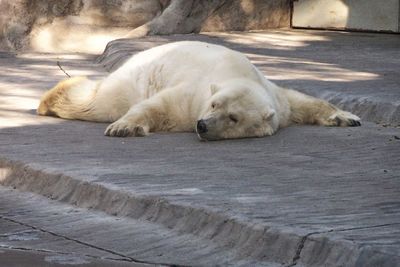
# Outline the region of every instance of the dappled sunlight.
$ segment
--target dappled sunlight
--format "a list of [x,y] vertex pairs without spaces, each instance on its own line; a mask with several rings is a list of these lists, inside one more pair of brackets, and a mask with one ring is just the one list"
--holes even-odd
[[4,167],[0,168],[0,182],[1,182],[7,179],[11,173],[11,168],[9,167]]
[[19,127],[37,125],[58,124],[60,120],[55,118],[49,117],[43,117],[35,114],[34,112],[37,106],[36,104],[34,109],[27,109],[29,110],[22,109],[14,110],[16,111],[11,110],[7,110],[3,109],[0,104],[0,129],[15,127]]
[[13,112],[14,111],[3,111],[0,107],[0,129],[7,128],[16,127],[20,127],[34,125],[48,124],[48,121],[45,122],[37,119],[36,116],[31,115],[27,115],[17,111]]
[[[55,75],[53,76],[59,75],[59,71],[55,69],[51,69],[51,68],[47,69],[46,72],[36,73],[32,70],[26,69],[17,69],[8,68],[4,69],[0,69],[0,76],[7,76],[8,80],[14,79],[18,79],[20,81],[16,81],[16,83],[21,83],[25,79],[32,81],[35,80],[43,79],[44,74],[45,75]],[[0,86],[4,85],[5,84],[0,81]]]
[[240,6],[243,12],[247,15],[252,15],[254,11],[255,7],[256,8],[254,3],[251,1],[241,1],[240,4]]
[[90,60],[94,60],[95,56],[82,53],[59,53],[61,52],[55,53],[33,53],[25,52],[17,55],[16,58],[23,59],[33,60],[35,59],[43,61],[44,60],[51,60],[53,61],[57,59],[64,60],[86,60],[84,61]]
[[104,71],[91,62],[95,57],[82,54],[51,54],[29,53],[23,53],[13,56],[0,58],[0,129],[37,125],[58,124],[62,120],[50,117],[39,116],[35,113],[41,97],[45,91],[51,89],[58,81],[68,78],[65,74],[59,67],[57,63],[59,61],[71,76],[87,76],[94,77],[103,76]]
[[287,34],[287,32],[275,31],[272,30],[267,32],[260,32],[238,33],[207,33],[207,35],[212,36],[216,36],[224,38],[224,40],[231,43],[243,45],[243,44],[255,46],[262,45],[263,48],[275,49],[284,50],[293,50],[298,47],[304,47],[309,45],[309,42],[315,42],[317,41],[322,42],[329,41],[329,38],[325,36],[310,34]]
[[287,58],[268,56],[261,56],[257,54],[247,54],[252,62],[267,74],[269,78],[276,80],[291,80],[295,79],[308,80],[314,80],[332,82],[348,82],[361,81],[374,80],[380,77],[378,74],[367,72],[357,71],[341,67],[335,64],[316,62],[303,59]]
[[[59,68],[58,64],[60,64],[65,71],[71,76],[78,76],[99,77],[103,76],[106,71],[102,68],[93,63],[96,57],[92,55],[84,54],[71,54],[59,53],[55,54],[29,53],[25,53],[17,56],[18,59],[30,61],[31,62],[22,68],[20,66],[16,67],[11,67],[3,69],[0,69],[0,73],[9,76],[18,76],[25,73],[31,78],[35,78],[35,74],[38,78],[42,78],[47,74],[53,78],[58,77],[57,80],[60,80],[60,76],[64,76],[61,79],[68,77]],[[13,74],[8,73],[9,69]]]
[[37,99],[41,97],[42,93],[39,91],[21,88],[13,88],[13,90],[1,90],[0,94],[1,96],[1,100],[0,102],[3,108],[15,108],[15,106],[22,106],[24,107],[30,105],[30,99]]
[[38,83],[53,84],[58,81],[67,77],[59,68],[58,64],[61,64],[72,76],[97,76],[105,71],[92,63],[92,57],[88,59],[87,55],[44,54],[32,53],[26,53],[17,55],[14,59],[1,62],[2,66],[0,69],[0,84],[1,88],[7,87],[11,84],[17,88],[30,88]]
[[24,66],[16,68],[14,67],[6,67],[2,68],[2,71],[5,72],[11,71],[14,73],[8,73],[8,75],[10,75],[14,74],[18,75],[22,73],[26,72],[26,70],[32,70],[47,71],[51,70],[49,71],[55,70],[55,65],[56,67],[55,63],[54,66],[50,65],[38,64],[29,64],[29,66]]
[[[63,120],[55,118],[37,116],[35,112],[42,94],[62,80],[68,78],[62,69],[72,76],[89,76],[89,78],[98,79],[104,77],[107,73],[106,69],[112,71],[133,54],[146,49],[169,42],[187,40],[204,41],[224,45],[247,55],[251,61],[270,79],[283,86],[294,88],[306,88],[318,96],[323,90],[342,91],[358,94],[370,93],[385,98],[397,95],[394,91],[382,91],[380,84],[384,80],[388,89],[395,88],[398,77],[395,70],[398,63],[396,59],[398,54],[392,47],[398,48],[398,40],[392,37],[386,36],[386,46],[382,47],[382,41],[374,36],[364,34],[360,35],[315,31],[270,30],[265,32],[233,33],[206,33],[199,35],[188,35],[154,36],[138,39],[122,39],[112,42],[107,48],[105,53],[100,57],[94,55],[64,52],[51,54],[38,53],[8,54],[0,58],[0,127],[19,127],[29,125],[36,125],[58,123]],[[71,40],[78,45],[90,45],[75,39]],[[388,55],[382,59],[385,51],[389,51]],[[100,40],[94,35],[93,42]]]
[[1,96],[0,105],[0,128],[18,127],[30,125],[34,125],[54,123],[54,119],[41,118],[34,112],[39,104],[39,102],[41,95],[41,91],[19,88],[10,88],[0,87],[2,89],[0,92]]
[[[19,127],[33,125],[54,124],[59,123],[60,120],[56,118],[40,116],[36,114],[36,109],[39,104],[41,94],[38,92],[34,92],[27,90],[28,94],[24,95],[23,91],[17,92],[19,93],[13,92],[13,96],[8,96],[2,92],[0,104],[0,129],[8,128],[13,127]],[[20,94],[19,97],[15,95]]]
[[275,80],[311,80],[329,82],[349,82],[360,81],[373,80],[378,79],[379,75],[369,73],[355,72],[347,71],[347,70],[335,67],[324,67],[322,71],[311,71],[309,72],[305,71],[293,70],[289,70],[285,68],[274,68],[274,71],[268,71],[268,78]]
[[35,51],[44,52],[52,52],[56,53],[63,52],[77,52],[93,54],[98,54],[102,53],[107,43],[115,39],[120,38],[125,35],[131,30],[130,28],[114,27],[104,27],[89,25],[71,24],[70,22],[59,19],[55,19],[52,24],[38,27],[34,29],[31,39],[31,46]]

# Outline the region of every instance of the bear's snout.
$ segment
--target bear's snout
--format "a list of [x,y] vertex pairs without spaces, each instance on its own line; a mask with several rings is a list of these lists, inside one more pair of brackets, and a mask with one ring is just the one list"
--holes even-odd
[[207,126],[204,120],[201,119],[197,121],[197,132],[200,134],[207,133],[207,130],[208,132]]

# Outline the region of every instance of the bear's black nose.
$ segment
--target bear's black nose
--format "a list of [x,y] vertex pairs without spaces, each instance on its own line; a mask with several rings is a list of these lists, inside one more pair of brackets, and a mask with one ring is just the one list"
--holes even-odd
[[202,120],[198,120],[197,125],[197,131],[199,134],[206,133],[208,131],[206,123],[205,124],[204,120],[200,119]]

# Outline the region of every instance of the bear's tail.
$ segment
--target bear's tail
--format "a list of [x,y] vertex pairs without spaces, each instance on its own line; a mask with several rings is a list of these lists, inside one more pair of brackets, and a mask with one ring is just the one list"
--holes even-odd
[[42,97],[36,112],[40,115],[51,116],[55,116],[67,119],[72,119],[102,122],[109,122],[113,120],[108,116],[106,112],[99,112],[96,102],[96,97],[98,93],[100,82],[93,81],[84,77],[77,77],[73,78],[70,78],[60,82],[53,88],[45,93]]

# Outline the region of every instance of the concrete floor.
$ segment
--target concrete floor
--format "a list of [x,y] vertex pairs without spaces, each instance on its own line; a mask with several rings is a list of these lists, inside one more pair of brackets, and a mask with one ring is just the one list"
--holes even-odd
[[[114,264],[132,264],[271,266],[394,266],[400,264],[400,133],[399,125],[400,87],[400,35],[389,35],[303,31],[271,31],[245,34],[218,34],[159,37],[113,42],[100,59],[90,55],[18,54],[0,53],[0,182],[4,187],[0,189],[0,223],[5,230],[0,234],[0,264],[8,253],[20,253],[21,249],[34,253],[68,254],[65,260],[52,261],[37,255],[47,264],[89,264],[95,261],[110,261]],[[180,39],[203,40],[227,45],[245,53],[271,80],[328,99],[364,117],[364,126],[355,128],[330,128],[307,126],[295,126],[281,130],[274,137],[201,143],[193,133],[162,133],[143,138],[108,138],[103,136],[104,124],[72,121],[36,116],[34,112],[41,94],[66,75],[57,67],[57,59],[69,74],[97,77],[118,66],[127,55],[158,44]]]

